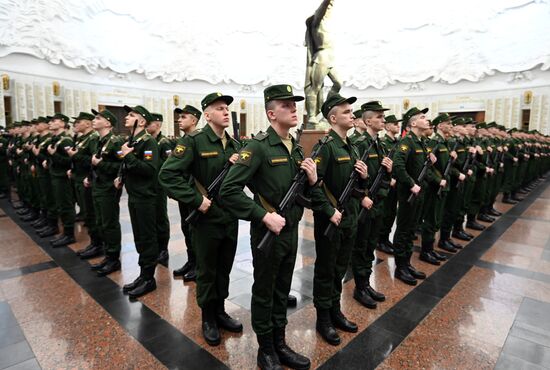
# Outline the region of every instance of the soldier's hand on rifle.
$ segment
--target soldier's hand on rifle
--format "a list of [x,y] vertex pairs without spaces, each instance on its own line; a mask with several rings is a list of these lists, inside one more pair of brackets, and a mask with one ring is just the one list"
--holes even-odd
[[208,211],[212,203],[212,201],[206,197],[204,196],[201,204],[198,209],[198,210],[204,214],[205,213]]
[[72,177],[72,172],[70,169],[66,171],[66,174],[69,179],[73,178]]
[[367,165],[363,162],[359,160],[357,160],[354,166],[356,171],[357,171],[362,179],[366,179],[368,176],[368,169]]
[[85,177],[83,180],[83,183],[84,187],[88,188],[91,187],[91,184],[88,178],[89,177]]
[[286,222],[285,218],[281,216],[275,212],[270,212],[272,213],[267,212],[262,221],[266,226],[269,230],[277,235],[279,235],[283,227],[285,226]]
[[476,153],[476,148],[473,147],[469,147],[468,151],[471,155],[472,154]]
[[432,164],[432,165],[436,163],[437,162],[437,158],[433,153],[429,153],[429,158]]
[[113,180],[113,183],[116,189],[121,189],[123,185],[122,180],[120,177],[118,177]]
[[468,177],[469,176],[472,176],[473,174],[473,170],[469,169],[467,172]]
[[362,199],[361,204],[361,206],[370,210],[371,209],[373,205],[373,201],[367,196],[366,196]]
[[392,178],[390,182],[390,187],[393,187],[391,188],[395,187],[397,182],[395,178]]
[[23,150],[19,148],[16,149],[16,154],[19,155],[23,152]]
[[462,173],[460,173],[458,177],[458,180],[462,182],[463,181],[466,179],[466,175],[465,175]]
[[477,152],[481,155],[483,154],[483,150],[478,144],[475,148]]
[[230,161],[234,165],[239,158],[239,154],[238,153],[234,153],[229,159],[229,163]]
[[128,146],[128,143],[124,143],[121,148],[122,154],[123,158],[124,157],[128,154],[134,151],[134,148]]
[[30,169],[32,173],[35,173],[36,169],[37,168],[33,165],[31,165]]
[[336,208],[333,216],[328,220],[334,224],[334,225],[339,226],[340,222],[341,222],[342,216],[341,212],[339,212]]
[[99,157],[99,158],[94,155],[93,157],[92,155],[91,162],[93,166],[96,166],[102,161],[102,157]]
[[39,154],[40,149],[39,148],[35,146],[35,147],[32,148],[32,151],[35,156],[38,156]]
[[74,150],[71,146],[70,148],[66,149],[66,151],[69,156],[69,157],[73,157],[78,151],[75,147]]
[[47,147],[47,150],[50,155],[52,155],[56,152],[56,148],[54,148],[54,147],[50,145],[50,146]]
[[445,188],[446,187],[446,183],[447,183],[445,179],[442,179],[439,184],[439,185],[441,188]]
[[415,184],[410,190],[412,193],[416,195],[421,191],[421,187],[419,185]]
[[457,155],[456,151],[451,151],[450,153],[450,157],[454,160],[456,160],[457,156]]
[[42,162],[42,166],[44,169],[48,169],[48,164],[47,160],[45,160]]
[[381,163],[382,166],[386,167],[387,172],[390,173],[392,172],[393,161],[388,157],[384,157]]
[[493,148],[490,146],[488,146],[487,149],[488,152],[492,153],[493,152]]
[[304,170],[308,178],[308,182],[310,186],[312,186],[317,182],[318,178],[316,168],[317,170],[317,167],[314,161],[310,158],[307,158],[302,161],[300,168]]

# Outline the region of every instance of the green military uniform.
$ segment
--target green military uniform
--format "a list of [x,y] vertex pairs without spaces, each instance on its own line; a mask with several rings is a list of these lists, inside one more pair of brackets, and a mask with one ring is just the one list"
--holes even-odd
[[[428,145],[437,159],[436,163],[430,167],[427,176],[427,189],[424,190],[423,222],[421,226],[422,232],[422,245],[420,258],[426,262],[438,265],[437,255],[434,255],[433,245],[435,240],[435,233],[440,229],[442,220],[445,202],[450,189],[452,172],[457,178],[458,174],[456,168],[451,168],[450,173],[445,177],[445,170],[450,160],[450,153],[453,148],[450,148],[446,139],[438,132],[434,136]],[[435,118],[431,123],[435,126],[443,122],[452,120],[448,114],[442,113]],[[440,182],[445,179],[447,183],[444,188],[440,188]]]
[[[37,144],[40,153],[36,157],[36,162],[37,176],[39,185],[41,202],[41,208],[45,214],[46,222],[48,226],[54,229],[57,229],[57,224],[58,214],[54,194],[53,196],[52,183],[50,174],[50,170],[46,165],[46,169],[43,164],[48,162],[49,155],[46,148],[51,144],[53,134],[49,132],[39,137]],[[44,121],[48,121],[45,117]]]
[[[490,144],[488,139],[485,137],[479,137],[474,143],[478,145],[482,148],[482,154],[477,153],[477,164],[474,171],[476,172],[476,180],[473,191],[471,200],[467,209],[467,214],[468,222],[472,223],[476,221],[476,217],[479,213],[481,208],[485,201],[488,181],[488,176],[486,169],[491,166],[489,152],[487,148]],[[486,123],[482,122],[475,125],[479,130],[486,127]]]
[[145,279],[153,279],[159,251],[156,228],[156,196],[157,178],[160,161],[157,141],[144,130],[134,136],[134,151],[124,156],[125,176],[125,185],[128,195],[128,203],[135,245],[139,255],[139,264],[142,269],[142,274]]
[[[76,197],[79,199],[78,204],[82,206],[81,213],[83,214],[86,227],[91,240],[91,245],[101,245],[102,241],[96,221],[96,216],[93,203],[92,188],[84,186],[83,181],[90,174],[91,168],[91,157],[96,154],[98,150],[99,136],[97,132],[92,130],[89,132],[79,136],[76,142],[76,147],[77,151],[72,158],[73,167],[71,172],[74,183]],[[73,118],[77,120],[83,119],[93,121],[94,115],[85,112],[81,112],[78,117]]]
[[0,137],[0,197],[3,198],[8,195],[9,182],[9,178],[8,173],[9,169],[8,162],[8,156],[9,134],[2,134]]
[[[67,176],[67,172],[70,168],[71,160],[65,150],[69,148],[73,145],[73,139],[63,132],[57,135],[53,135],[49,146],[55,148],[54,155],[49,155],[49,159],[51,164],[49,168],[54,196],[58,215],[61,219],[64,230],[64,235],[74,237],[75,212],[73,194],[70,180]],[[53,118],[62,120],[66,123],[69,119],[65,116],[57,113]]]
[[[207,194],[205,190],[217,176],[233,154],[238,152],[240,145],[237,141],[232,139],[225,133],[227,142],[226,147],[208,124],[202,130],[198,130],[184,137],[180,144],[176,146],[171,157],[167,159],[159,175],[160,182],[170,197],[182,202],[190,209],[197,209],[201,205],[203,198]],[[219,205],[218,200],[214,199],[212,205],[206,214],[202,214],[196,224],[192,225],[193,242],[197,255],[198,272],[197,277],[197,300],[200,307],[204,309],[219,307],[228,296],[229,278],[236,250],[238,231],[238,220],[229,214]],[[191,176],[195,179],[195,187],[187,180]]]
[[[389,238],[396,217],[397,207],[397,195],[396,186],[388,188],[388,193],[384,202],[384,209],[382,215],[383,219],[379,237],[380,243],[384,243],[388,246],[391,245]],[[393,138],[386,134],[382,141],[382,146],[386,153],[390,152],[395,146],[398,150],[399,140],[397,137]],[[392,172],[392,178],[396,177]],[[385,249],[389,251],[386,247]],[[388,122],[387,117],[386,120]]]
[[[121,246],[120,205],[120,194],[115,187],[113,182],[116,178],[122,161],[120,149],[122,145],[122,139],[114,134],[110,131],[104,136],[98,139],[96,155],[102,159],[92,170],[91,176],[92,188],[93,206],[96,218],[95,222],[97,226],[99,239],[103,241],[105,254],[108,259],[119,261]],[[109,116],[105,111],[98,113],[103,116]],[[115,125],[117,120],[113,118],[112,124]]]
[[[159,253],[163,251],[167,253],[170,236],[170,223],[168,218],[167,203],[167,195],[166,193],[158,181],[157,182],[157,208],[156,206],[157,214],[157,237],[159,249]],[[173,143],[166,137],[159,133],[156,138],[159,151],[159,168],[168,159],[174,147]],[[162,122],[162,115],[160,119]]]

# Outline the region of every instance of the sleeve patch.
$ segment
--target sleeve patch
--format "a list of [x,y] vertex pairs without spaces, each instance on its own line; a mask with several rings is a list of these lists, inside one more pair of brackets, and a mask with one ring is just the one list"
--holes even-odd
[[175,148],[173,152],[172,151],[173,156],[178,157],[176,158],[181,158],[185,152],[186,148],[187,147],[181,144],[178,144]]
[[406,144],[402,144],[400,147],[400,150],[403,152],[407,152],[409,148]]
[[239,153],[239,158],[236,163],[246,165],[248,166],[250,164],[252,156],[252,152],[247,150],[241,150]]
[[144,160],[151,160],[153,159],[153,155],[152,151],[148,150],[146,151],[144,151]]

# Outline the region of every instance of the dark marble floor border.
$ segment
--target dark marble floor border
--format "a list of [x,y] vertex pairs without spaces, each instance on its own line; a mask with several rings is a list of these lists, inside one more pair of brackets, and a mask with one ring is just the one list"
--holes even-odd
[[477,264],[481,257],[517,219],[542,193],[550,183],[549,179],[544,181],[521,202],[517,204],[490,226],[470,243],[467,248],[463,249],[402,299],[359,334],[343,348],[318,368],[321,369],[374,369],[386,359],[391,353],[421,322],[431,311],[451,290],[473,266]]
[[479,260],[474,264],[478,267],[489,269],[502,273],[506,273],[511,274],[517,276],[539,281],[550,284],[550,275],[543,273],[526,269],[496,263],[483,260]]
[[169,368],[197,370],[212,369],[227,369],[229,368],[209,352],[193,341],[141,302],[137,301],[130,301],[127,296],[123,295],[120,287],[110,279],[97,277],[90,269],[88,263],[79,259],[70,248],[51,248],[47,241],[38,237],[31,226],[19,220],[15,212],[6,199],[0,201],[0,206],[8,216],[36,242],[52,259],[60,267],[95,300],[131,335],[159,360],[164,365]]
[[22,267],[13,269],[0,271],[0,281],[8,279],[15,277],[37,272],[46,270],[58,267],[57,263],[54,261],[49,261],[45,262],[39,263],[36,264]]

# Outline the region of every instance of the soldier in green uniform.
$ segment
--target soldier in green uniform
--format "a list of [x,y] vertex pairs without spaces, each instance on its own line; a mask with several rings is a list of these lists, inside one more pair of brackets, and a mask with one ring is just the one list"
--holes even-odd
[[370,284],[370,277],[372,273],[372,267],[375,257],[374,252],[378,243],[378,239],[383,222],[384,202],[390,185],[393,162],[387,155],[378,137],[378,133],[385,128],[384,111],[389,110],[383,107],[379,101],[371,101],[362,105],[362,118],[367,130],[355,141],[360,157],[370,147],[367,163],[369,176],[366,185],[368,189],[372,186],[381,166],[386,167],[378,193],[366,195],[374,204],[369,210],[363,221],[359,220],[357,227],[357,234],[352,253],[352,267],[355,284],[353,297],[364,306],[368,308],[376,308],[377,302],[385,301],[385,296],[381,293],[376,291]]
[[8,148],[10,135],[3,129],[5,128],[0,126],[0,199],[4,199],[8,196],[9,180],[8,173],[9,169],[8,162]]
[[[451,240],[451,233],[456,220],[458,216],[464,194],[464,185],[468,172],[463,173],[466,160],[469,154],[464,142],[464,137],[466,133],[466,129],[464,125],[465,121],[459,117],[452,118],[452,137],[448,141],[448,146],[452,148],[456,146],[456,151],[457,157],[452,165],[453,169],[450,172],[449,190],[446,197],[441,223],[440,234],[438,245],[439,248],[451,253],[455,253],[463,246]],[[464,234],[461,238],[469,240]],[[473,172],[469,170],[470,175]]]
[[429,145],[432,149],[432,153],[436,156],[437,160],[428,172],[427,180],[428,184],[424,197],[423,222],[421,226],[422,230],[422,242],[421,247],[420,260],[435,265],[440,265],[440,261],[448,259],[434,250],[435,234],[441,227],[442,219],[448,193],[451,189],[451,177],[460,177],[459,171],[455,167],[451,167],[449,172],[446,176],[445,171],[449,162],[457,158],[457,154],[453,147],[450,146],[448,141],[451,135],[452,128],[451,117],[446,113],[441,113],[432,121],[432,125],[436,128],[436,133]]
[[128,205],[135,245],[139,255],[140,275],[131,283],[125,285],[123,289],[132,300],[156,289],[156,281],[154,277],[159,251],[158,246],[156,222],[157,187],[160,159],[157,141],[146,132],[146,128],[153,119],[152,114],[145,108],[139,105],[135,107],[124,107],[128,114],[125,119],[125,126],[131,130],[136,119],[137,123],[132,143],[124,143],[121,148],[123,160],[123,175],[125,179],[118,177],[115,181],[115,187],[120,188],[123,183],[128,194]]
[[[106,109],[100,112],[93,109],[91,111],[95,117],[91,125],[98,135],[97,151],[91,156],[91,168],[89,174],[83,181],[84,186],[92,190],[93,206],[96,218],[95,222],[105,255],[104,259],[98,263],[91,266],[92,270],[97,272],[98,276],[105,276],[120,269],[121,234],[120,217],[120,193],[115,187],[113,182],[117,176],[122,160],[122,154],[120,150],[123,140],[112,132],[113,128],[117,123],[117,119],[112,112]],[[101,253],[101,251],[91,250],[87,253]]]
[[[198,220],[192,227],[194,248],[197,253],[197,301],[202,311],[202,327],[203,335],[207,343],[214,346],[218,345],[221,339],[218,326],[232,332],[241,332],[243,327],[240,322],[230,317],[225,311],[224,303],[229,294],[229,275],[231,271],[237,247],[238,231],[238,219],[225,211],[219,203],[219,199],[209,199],[206,190],[228,162],[232,164],[237,161],[240,144],[229,136],[225,130],[230,124],[229,106],[234,98],[218,93],[211,93],[202,99],[201,104],[207,124],[202,130],[197,130],[185,136],[181,143],[176,146],[172,155],[164,164],[159,175],[160,183],[171,197],[182,202],[191,210],[198,209],[202,214]],[[188,180],[191,176],[194,180],[194,187]]]
[[[396,188],[397,182],[394,174],[392,174],[388,191],[388,193],[384,202],[382,217],[383,219],[379,237],[379,241],[377,245],[377,249],[388,254],[393,254],[393,244],[390,240],[390,234],[396,217],[397,205],[397,195]],[[389,115],[385,117],[385,128],[386,134],[382,141],[382,145],[386,153],[390,152],[395,147],[397,151],[399,140],[399,135],[401,131],[400,126],[401,119],[397,119],[396,115]]]
[[486,200],[483,209],[484,214],[489,217],[497,217],[502,215],[502,213],[495,209],[494,205],[497,196],[500,191],[503,175],[504,168],[503,157],[504,152],[503,147],[503,139],[501,136],[501,131],[499,126],[496,122],[492,122],[487,125],[488,132],[491,136],[492,159],[491,160],[495,172],[490,177],[488,189],[486,196]]
[[513,128],[508,130],[504,148],[505,148],[504,161],[504,177],[502,187],[503,196],[501,201],[506,204],[515,204],[518,202],[511,198],[511,193],[513,189],[513,184],[514,184],[518,166],[518,154],[519,150],[518,145],[518,140],[511,135],[518,129]]
[[[297,204],[292,204],[282,218],[275,209],[291,186],[292,180],[301,168],[307,175],[309,187],[317,184],[316,166],[312,159],[304,159],[302,150],[289,134],[289,130],[298,124],[296,102],[305,99],[300,96],[295,96],[290,85],[276,85],[264,89],[264,96],[266,112],[270,125],[266,132],[259,132],[240,153],[238,161],[232,166],[221,188],[220,195],[226,210],[236,217],[251,221],[251,242],[254,271],[251,306],[252,326],[257,336],[259,346],[257,364],[262,369],[281,369],[280,364],[296,369],[307,369],[311,366],[309,359],[296,353],[285,344],[285,328],[287,324],[287,298],[290,290],[298,243],[298,224],[303,214],[303,207]],[[268,254],[256,248],[268,230],[277,235]],[[247,185],[254,193],[254,199],[249,198],[242,190]]]
[[103,242],[96,221],[96,216],[93,204],[92,189],[84,185],[84,179],[90,174],[92,157],[96,154],[98,150],[99,134],[92,128],[92,122],[95,118],[95,115],[85,112],[80,112],[78,116],[72,118],[75,119],[74,130],[79,133],[75,146],[68,149],[66,153],[71,157],[73,165],[71,170],[70,175],[74,182],[76,196],[81,200],[77,202],[82,206],[80,213],[83,214],[85,223],[90,239],[90,244],[82,250],[76,253],[83,259],[87,259],[95,257],[103,253]]
[[70,168],[71,160],[66,150],[72,146],[73,142],[72,138],[65,133],[65,126],[69,121],[69,117],[57,112],[49,123],[53,135],[47,150],[49,157],[49,168],[53,192],[58,215],[61,219],[63,226],[63,234],[49,241],[53,247],[62,247],[76,242],[74,234],[75,212],[72,187],[71,189],[71,180],[67,177],[67,172]]
[[355,118],[354,119],[353,123],[354,129],[353,133],[349,136],[350,141],[354,144],[356,140],[362,136],[366,130],[366,126],[363,120],[363,111],[360,109],[353,112]]
[[20,134],[19,140],[16,142],[15,151],[16,156],[15,160],[16,176],[16,186],[19,199],[22,203],[23,207],[15,212],[20,216],[28,215],[32,212],[32,207],[30,203],[30,194],[29,187],[27,157],[26,149],[27,144],[30,140],[30,122],[25,120],[21,121],[19,130]]
[[25,185],[27,198],[30,208],[30,212],[22,216],[20,220],[27,222],[34,222],[39,218],[40,212],[40,195],[38,187],[38,180],[36,172],[35,159],[32,149],[37,141],[39,137],[36,129],[38,121],[34,119],[28,123],[29,136],[23,146],[23,153],[22,153],[24,164],[22,168],[23,169],[22,174]]
[[[164,190],[157,181],[157,186],[156,190],[157,194],[157,204],[156,209],[157,213],[156,217],[157,235],[159,253],[158,262],[166,267],[168,266],[169,256],[168,249],[168,245],[170,237],[170,223],[168,218],[167,203],[167,196]],[[163,116],[158,113],[151,113],[153,120],[147,127],[147,133],[151,135],[157,142],[158,146],[160,167],[171,154],[173,147],[172,142],[162,134],[161,130],[163,121]]]
[[[183,221],[186,219],[190,212],[189,208],[182,202],[178,201],[178,206],[180,215],[182,232],[184,235],[188,258],[185,264],[181,268],[173,270],[173,276],[175,277],[182,276],[184,281],[196,281],[196,254],[195,254],[192,242],[192,234],[190,225]],[[196,130],[196,127],[199,119],[201,118],[202,112],[196,108],[190,105],[187,105],[182,108],[176,108],[175,112],[178,116],[177,122],[180,130],[186,135],[188,135]],[[178,139],[176,145],[183,144],[183,137]]]
[[[428,153],[427,149],[421,139],[429,129],[429,123],[426,115],[428,108],[420,110],[414,106],[403,115],[403,124],[409,127],[409,132],[401,141],[394,157],[394,165],[393,169],[397,180],[397,192],[399,204],[397,214],[397,227],[394,237],[393,245],[396,265],[395,277],[408,285],[417,285],[417,279],[423,279],[427,276],[412,266],[410,262],[412,254],[413,240],[419,213],[422,208],[423,195],[427,189],[426,178],[421,183],[417,183],[424,164],[428,157],[432,164],[437,160],[432,153]],[[410,202],[407,201],[412,192],[414,199]]]
[[[324,340],[333,345],[338,345],[341,341],[336,328],[349,332],[357,332],[358,328],[356,324],[348,320],[341,311],[340,302],[343,278],[350,262],[351,253],[355,242],[357,227],[357,217],[360,206],[371,209],[373,201],[363,194],[362,198],[351,197],[347,204],[339,205],[338,200],[345,187],[353,170],[357,171],[363,180],[367,178],[368,172],[366,164],[360,160],[357,150],[346,136],[347,131],[353,126],[353,112],[351,104],[356,101],[356,97],[344,98],[337,93],[328,97],[322,106],[322,113],[332,127],[329,133],[330,140],[322,149],[316,159],[318,176],[322,183],[322,188],[316,188],[312,193],[312,208],[314,212],[314,232],[316,252],[313,287],[314,305],[317,311],[316,329]],[[337,228],[331,240],[323,234],[331,222]],[[342,212],[337,208],[344,207]]]

